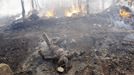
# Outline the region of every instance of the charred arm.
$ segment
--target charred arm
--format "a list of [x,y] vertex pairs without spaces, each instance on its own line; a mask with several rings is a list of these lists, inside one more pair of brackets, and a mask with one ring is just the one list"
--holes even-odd
[[41,50],[37,52],[39,53],[39,54],[43,60],[52,60],[57,58],[57,56],[53,55],[55,56],[45,56]]

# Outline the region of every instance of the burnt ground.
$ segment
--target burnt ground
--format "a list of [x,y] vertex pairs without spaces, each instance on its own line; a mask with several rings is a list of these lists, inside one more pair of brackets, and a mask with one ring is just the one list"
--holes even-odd
[[[68,18],[48,19],[42,19],[38,18],[34,19],[26,19],[23,23],[21,20],[15,21],[10,25],[5,28],[1,29],[0,36],[0,62],[9,64],[16,75],[70,75],[134,75],[134,31],[126,28],[120,28],[116,27],[114,23],[110,20],[108,15],[102,15],[96,14],[98,15],[92,15],[88,16]],[[45,55],[46,54],[51,55],[42,37],[42,32],[46,32],[50,38],[50,39],[55,38],[64,39],[64,40],[60,45],[64,48],[70,52],[77,51],[75,52],[85,51],[85,55],[75,57],[71,60],[70,61],[72,65],[72,69],[71,67],[68,72],[64,73],[59,73],[55,70],[56,66],[56,64],[51,61],[47,61],[43,60],[42,59],[38,54],[38,50],[43,50]]]

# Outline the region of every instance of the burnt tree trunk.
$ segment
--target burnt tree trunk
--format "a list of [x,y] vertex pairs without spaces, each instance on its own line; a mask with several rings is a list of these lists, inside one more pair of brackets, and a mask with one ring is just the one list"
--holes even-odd
[[25,11],[24,4],[24,0],[21,0],[22,11],[22,15],[23,21],[25,18]]
[[89,13],[89,0],[86,0],[86,9],[88,15]]
[[33,10],[35,9],[33,0],[31,0],[32,11]]
[[105,7],[104,2],[106,1],[102,0],[101,4],[102,2],[102,11],[103,11]]
[[81,14],[82,9],[81,8],[81,0],[78,0],[78,6]]

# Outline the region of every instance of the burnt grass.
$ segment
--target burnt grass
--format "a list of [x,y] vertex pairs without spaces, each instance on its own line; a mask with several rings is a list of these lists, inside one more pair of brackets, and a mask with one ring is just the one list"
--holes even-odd
[[[24,22],[20,21],[15,21],[5,29],[2,30],[0,34],[0,63],[6,63],[10,65],[15,74],[16,75],[44,75],[42,74],[49,75],[134,75],[134,40],[132,35],[134,35],[134,32],[129,32],[130,30],[116,29],[121,31],[120,32],[112,30],[114,29],[114,27],[106,15],[105,19],[104,16],[96,15],[95,16],[91,15],[92,16],[84,17],[62,18],[57,19],[51,18],[53,19],[39,19],[41,18],[35,19],[26,19]],[[79,57],[76,57],[71,61],[72,67],[67,73],[59,74],[55,69],[55,64],[50,61],[44,61],[37,55],[39,54],[32,54],[35,52],[39,49],[41,41],[42,42],[43,41],[41,35],[42,37],[42,32],[46,32],[50,38],[58,37],[67,41],[64,45],[65,48],[71,51],[75,51],[79,52],[81,51],[85,51],[85,54]],[[23,70],[23,66],[24,62],[31,65],[26,68],[26,70]],[[27,58],[32,59],[31,61],[25,62]],[[72,40],[74,41],[76,42],[72,42]]]

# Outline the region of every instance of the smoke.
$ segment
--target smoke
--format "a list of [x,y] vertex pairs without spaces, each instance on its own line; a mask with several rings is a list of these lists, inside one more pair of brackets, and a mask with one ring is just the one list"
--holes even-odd
[[132,29],[132,26],[128,24],[126,24],[122,21],[116,21],[114,22],[115,24],[115,28],[124,29],[130,29],[128,30]]
[[[0,8],[1,12],[0,10],[0,16],[11,16],[19,14],[22,12],[21,4],[20,0],[1,0],[0,4]],[[25,3],[26,12],[27,14],[30,9],[29,4],[29,0],[24,0],[25,2]]]
[[[65,9],[71,7],[73,5],[78,5],[78,0],[33,0],[36,2],[37,8],[37,9],[46,11],[52,9],[53,9],[59,13],[59,9],[61,11],[65,11],[62,9]],[[1,12],[0,10],[0,16],[11,16],[19,14],[21,14],[22,11],[21,6],[21,1],[19,0],[1,0],[0,3],[1,7],[0,8]],[[110,6],[112,4],[113,0],[90,0],[89,3],[89,7],[90,13],[96,13],[100,12],[104,10]],[[28,13],[32,8],[31,7],[31,5],[30,0],[24,0],[25,6],[25,10],[27,15]],[[87,4],[86,1],[87,0],[80,0],[82,4],[86,4],[85,5]]]
[[92,13],[97,13],[101,12],[106,9],[110,7],[114,2],[114,0],[90,0],[89,6],[90,8],[88,9],[92,10],[88,12]]

